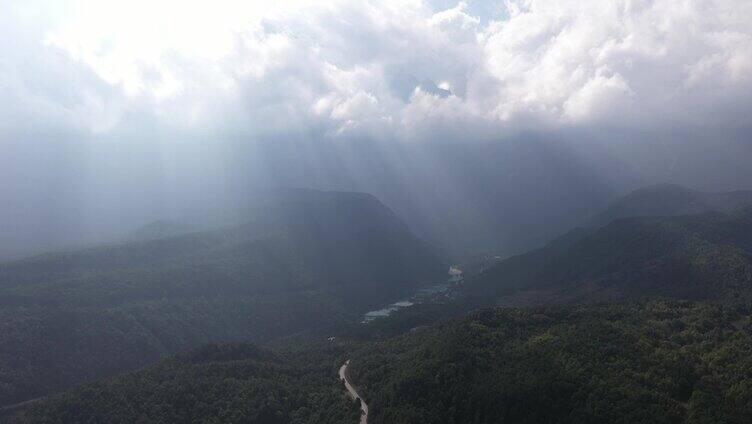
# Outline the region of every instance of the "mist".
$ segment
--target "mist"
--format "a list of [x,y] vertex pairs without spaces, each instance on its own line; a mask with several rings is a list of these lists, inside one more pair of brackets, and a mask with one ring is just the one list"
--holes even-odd
[[288,140],[247,141],[238,135],[234,140],[203,138],[156,141],[111,140],[100,142],[37,138],[19,144],[5,143],[2,148],[3,165],[0,188],[4,200],[2,252],[7,257],[119,240],[137,228],[157,219],[170,220],[205,229],[242,222],[257,193],[266,189],[299,187],[372,193],[389,206],[422,237],[438,245],[453,257],[476,253],[513,254],[537,246],[585,220],[616,197],[641,186],[669,182],[707,191],[737,190],[752,187],[752,172],[747,165],[751,147],[741,134],[710,140],[700,133],[666,136],[639,134],[625,135],[577,134],[567,138],[550,134],[527,134],[517,139],[409,144],[376,142],[369,140]]
[[[27,2],[2,5],[3,51],[0,80],[6,99],[0,107],[0,186],[2,234],[0,256],[8,257],[96,242],[111,241],[154,219],[175,219],[203,227],[241,220],[250,193],[263,188],[296,187],[370,192],[385,201],[421,235],[455,255],[474,250],[512,254],[547,241],[617,195],[644,184],[670,182],[713,191],[748,188],[752,183],[748,169],[752,75],[749,31],[745,24],[751,8],[731,2],[695,3],[676,11],[665,2],[641,5],[619,2],[554,8],[537,1],[495,6],[484,2],[363,5],[337,1],[326,7],[284,2],[275,7],[229,4],[208,10],[199,5],[166,3],[154,9],[140,2],[128,10],[93,4]],[[683,24],[695,29],[684,40],[666,35]],[[162,29],[160,14],[175,12],[175,23]],[[141,33],[129,33],[128,19],[141,20]],[[643,24],[653,18],[663,19],[664,27],[648,29]]]
[[327,423],[338,424],[549,422],[752,422],[752,361],[752,2],[746,0],[279,0],[272,2],[239,0],[1,0],[0,15],[0,421],[12,423],[195,422]]

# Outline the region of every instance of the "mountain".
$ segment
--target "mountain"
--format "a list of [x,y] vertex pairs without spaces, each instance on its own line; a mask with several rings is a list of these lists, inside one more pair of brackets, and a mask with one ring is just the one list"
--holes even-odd
[[309,191],[296,199],[270,205],[257,212],[253,218],[244,224],[212,231],[44,255],[0,265],[0,305],[116,305],[126,301],[204,296],[269,293],[352,285],[364,290],[374,289],[409,288],[444,276],[446,268],[428,246],[416,237],[391,211],[372,196],[358,193],[334,193]]
[[[0,334],[0,353],[4,363],[5,399],[24,399],[151,364],[165,357],[208,342],[276,339],[277,350],[246,344],[213,344],[162,361],[138,372],[89,384],[19,409],[18,422],[183,421],[209,420],[267,422],[345,422],[357,418],[357,411],[335,379],[337,366],[351,359],[351,378],[369,406],[369,423],[607,422],[744,423],[752,418],[749,393],[752,346],[752,208],[730,209],[743,203],[743,195],[709,196],[718,209],[686,215],[617,217],[603,226],[575,229],[540,249],[494,262],[449,291],[369,325],[352,326],[358,312],[416,282],[446,271],[443,264],[385,207],[368,194],[289,192],[249,214],[249,221],[239,226],[159,240],[39,257],[4,266],[5,280],[29,278],[2,288],[2,300],[13,303],[0,309],[7,333]],[[299,350],[298,333],[314,334],[319,341]],[[118,289],[113,295],[97,285],[101,280]],[[503,305],[474,311],[462,318],[444,319],[476,308]],[[678,213],[690,209],[665,206],[657,209]],[[691,205],[695,202],[668,201],[666,205]],[[321,341],[330,333],[338,335],[334,342]],[[39,289],[39,278],[51,281]]]
[[128,241],[146,241],[167,238],[197,231],[193,227],[177,222],[166,220],[157,220],[140,227],[129,234],[127,238]]
[[368,423],[484,424],[500,422],[523,423],[743,423],[752,421],[752,374],[752,330],[749,307],[731,307],[701,302],[650,302],[642,304],[612,304],[522,309],[486,309],[455,320],[362,347],[352,354],[351,377],[369,405]]
[[612,203],[603,211],[593,217],[593,224],[604,225],[616,219],[628,217],[655,216],[671,216],[695,214],[712,211],[723,212],[729,212],[743,207],[752,205],[752,191],[745,190],[714,193],[703,192],[671,184],[659,184],[638,189],[620,198]]
[[0,406],[19,402],[90,380],[144,366],[170,354],[214,341],[264,341],[300,332],[325,333],[377,305],[410,292],[417,286],[445,278],[447,266],[388,209],[371,194],[295,191],[255,212],[244,224],[216,230],[66,252],[51,253],[0,265],[0,382]]
[[550,243],[546,247],[507,259],[469,280],[463,289],[469,296],[508,305],[519,305],[603,301],[656,297],[687,299],[752,299],[752,207],[728,213],[712,212],[694,215],[667,217],[643,217],[618,219],[594,231],[571,234]]
[[345,361],[343,349],[335,345],[317,345],[290,351],[274,351],[251,344],[224,344],[205,346],[176,356],[143,370],[101,382],[91,383],[37,404],[31,405],[14,418],[7,418],[12,423],[152,423],[161,422],[178,423],[201,422],[284,424],[324,423],[347,424],[357,422],[360,412],[356,404],[344,396],[337,375],[337,366]]
[[634,304],[608,304],[520,309],[491,308],[376,342],[318,342],[292,348],[263,349],[249,344],[210,345],[166,360],[141,371],[84,386],[22,408],[13,423],[184,422],[331,423],[357,423],[357,405],[347,400],[344,386],[337,379],[337,368],[350,358],[349,376],[369,406],[368,423],[486,424],[500,422],[529,423],[553,422],[560,423],[747,423],[752,419],[752,374],[752,325],[749,305],[729,306],[707,302],[654,301]]

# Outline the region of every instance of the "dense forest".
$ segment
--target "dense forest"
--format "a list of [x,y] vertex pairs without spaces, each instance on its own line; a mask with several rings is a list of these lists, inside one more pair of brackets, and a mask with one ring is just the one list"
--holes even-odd
[[336,370],[347,358],[351,359],[351,376],[369,405],[369,423],[487,423],[491,422],[566,423],[718,423],[745,423],[752,419],[752,304],[682,301],[651,301],[634,303],[524,308],[494,308],[479,310],[464,317],[414,329],[398,336],[368,341],[342,340],[309,343],[296,339],[277,341],[273,350],[248,344],[209,345],[161,362],[142,371],[84,386],[27,407],[13,422],[48,423],[81,422],[205,422],[320,423],[358,422],[357,404],[347,399]]
[[0,397],[1,424],[752,424],[752,0],[211,0],[0,0]]
[[223,297],[155,301],[108,308],[3,308],[0,314],[4,327],[0,335],[0,399],[10,404],[61,390],[84,381],[97,379],[144,366],[164,357],[204,343],[223,340],[228,341],[255,340],[261,342],[295,332],[325,333],[343,322],[354,321],[358,315],[348,311],[347,305],[334,303],[325,293],[293,293],[274,296],[240,297],[235,298]]
[[354,320],[366,310],[410,291],[418,285],[443,279],[447,266],[388,209],[375,198],[366,194],[302,191],[258,210],[242,225],[205,232],[43,255],[0,266],[0,406],[9,405],[70,387],[75,384],[138,368],[164,357],[211,341],[265,341],[301,332],[324,334]]
[[369,423],[406,423],[419,424],[512,422],[517,423],[748,423],[752,418],[752,331],[749,305],[733,306],[682,301],[519,309],[487,309],[456,320],[363,347],[353,355],[353,378],[365,395],[370,408]]
[[248,343],[208,345],[163,361],[149,369],[132,373],[102,382],[91,383],[33,406],[11,420],[10,423],[73,423],[88,424],[111,423],[208,423],[306,424],[311,423],[349,424],[357,422],[360,412],[357,404],[346,395],[337,376],[337,367],[344,361],[343,348],[333,344],[299,347],[294,350],[272,351]]
[[726,213],[710,212],[693,215],[653,217],[622,218],[600,227],[574,229],[540,249],[501,260],[489,261],[449,291],[435,296],[428,301],[396,312],[386,319],[379,320],[366,327],[354,327],[347,329],[351,337],[368,339],[391,336],[440,320],[455,317],[476,309],[497,306],[517,307],[660,299],[677,299],[712,300],[728,303],[752,301],[752,208],[743,208]]
[[728,213],[710,212],[693,215],[666,217],[642,217],[618,219],[600,228],[574,230],[540,249],[505,260],[466,282],[464,293],[481,302],[491,300],[497,304],[515,306],[541,304],[604,301],[658,297],[681,299],[752,299],[752,208],[743,208]]
[[[686,205],[696,206],[696,201],[680,196],[662,206],[666,216],[622,217],[608,223],[573,230],[540,249],[505,259],[482,256],[464,279],[447,290],[424,295],[416,304],[364,325],[359,322],[363,311],[445,272],[444,264],[385,210],[332,207],[331,199],[302,208],[285,207],[293,215],[230,229],[38,257],[5,265],[1,270],[3,301],[0,316],[6,331],[0,333],[0,395],[6,405],[137,368],[177,355],[134,373],[92,383],[19,409],[15,422],[209,422],[310,423],[357,422],[358,405],[347,399],[336,369],[351,358],[351,376],[370,406],[369,423],[391,423],[588,422],[745,423],[752,419],[752,323],[752,208],[725,210],[721,205],[737,204],[725,198],[693,215],[675,215]],[[615,204],[627,211],[638,211],[642,195]],[[183,354],[201,343],[253,341],[264,344],[211,344]],[[318,222],[306,221],[303,215],[319,206]],[[414,257],[419,261],[406,268],[401,261]],[[357,223],[364,215],[376,226]],[[355,239],[371,243],[361,247]]]

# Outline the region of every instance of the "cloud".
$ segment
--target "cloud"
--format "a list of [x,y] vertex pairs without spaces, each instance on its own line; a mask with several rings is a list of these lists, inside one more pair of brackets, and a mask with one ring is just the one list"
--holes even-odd
[[749,71],[744,64],[745,51],[750,45],[750,29],[739,20],[739,14],[751,17],[750,7],[741,1],[607,1],[570,1],[550,2],[534,0],[510,4],[510,17],[507,21],[493,23],[487,31],[487,63],[498,84],[499,100],[496,113],[502,120],[526,113],[565,124],[591,125],[616,117],[637,126],[653,126],[655,119],[669,115],[671,119],[692,123],[692,109],[703,109],[704,100],[715,95],[715,90],[733,87],[740,92],[736,95],[727,92],[727,102],[734,103],[750,90]]
[[589,80],[577,91],[569,95],[563,106],[563,119],[572,122],[585,122],[589,120],[600,119],[610,111],[618,110],[627,111],[634,105],[630,100],[634,97],[634,93],[620,74],[614,74],[607,77],[600,73]]
[[659,128],[664,125],[743,125],[739,117],[752,109],[752,4],[743,0],[509,0],[496,16],[473,16],[474,5],[462,2],[441,9],[418,0],[373,2],[336,0],[328,2],[283,1],[271,6],[254,2],[136,2],[125,7],[119,2],[70,1],[48,15],[46,1],[4,5],[3,46],[6,57],[0,69],[0,84],[12,100],[0,106],[3,121],[76,128],[94,136],[120,131],[136,115],[165,130],[200,131],[223,128],[254,138],[291,135],[306,137],[409,140],[502,138],[520,131],[600,128],[610,125],[633,128]]

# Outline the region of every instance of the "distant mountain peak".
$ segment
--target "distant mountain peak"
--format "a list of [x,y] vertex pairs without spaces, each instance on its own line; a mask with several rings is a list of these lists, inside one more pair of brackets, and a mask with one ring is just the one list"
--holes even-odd
[[663,183],[640,188],[633,191],[611,203],[606,209],[595,217],[594,224],[598,226],[606,224],[616,219],[629,217],[689,215],[712,211],[721,212],[728,212],[746,206],[752,205],[752,191],[745,190],[715,193],[705,192],[669,183]]
[[127,238],[128,241],[145,241],[166,238],[189,233],[196,231],[196,229],[191,226],[174,221],[166,220],[155,220],[140,227],[129,234]]

